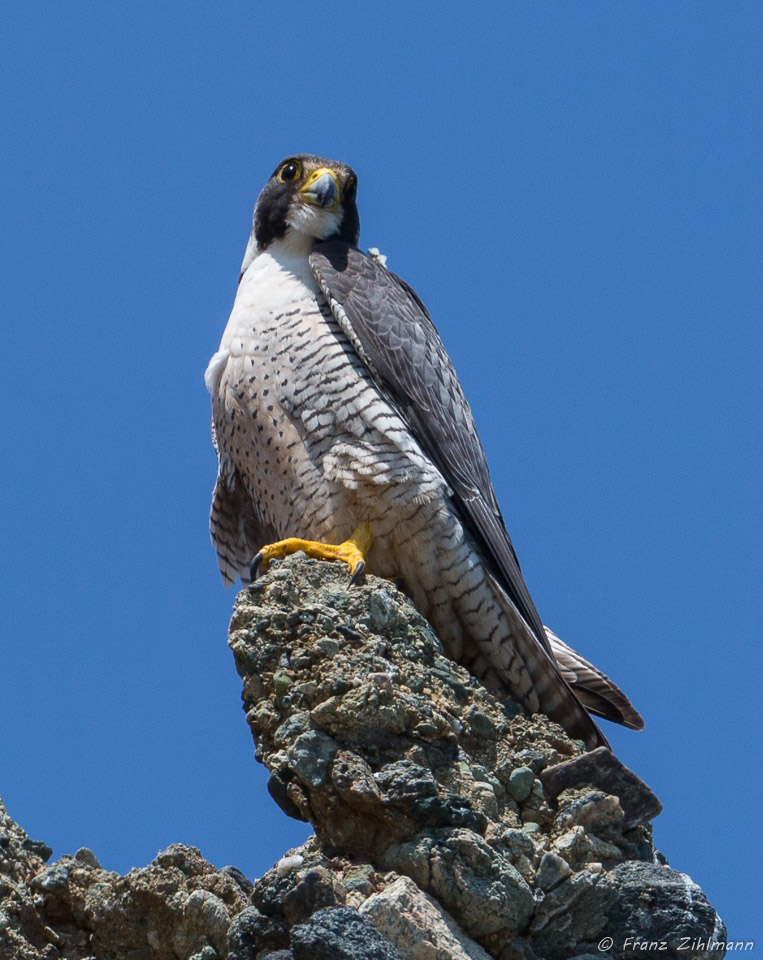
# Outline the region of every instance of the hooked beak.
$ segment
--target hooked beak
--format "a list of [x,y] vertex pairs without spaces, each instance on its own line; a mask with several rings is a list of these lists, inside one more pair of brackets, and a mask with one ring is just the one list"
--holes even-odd
[[339,189],[334,172],[324,167],[317,170],[313,173],[308,181],[299,191],[302,200],[319,207],[324,208],[336,206],[339,195]]

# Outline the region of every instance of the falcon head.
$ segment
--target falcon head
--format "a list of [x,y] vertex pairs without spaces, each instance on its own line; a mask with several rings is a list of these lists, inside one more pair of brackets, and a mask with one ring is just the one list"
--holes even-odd
[[262,251],[273,241],[292,235],[303,237],[306,242],[339,238],[355,247],[359,236],[359,219],[356,203],[357,176],[348,165],[315,156],[301,154],[288,157],[280,163],[259,195],[254,211],[254,236],[258,250]]

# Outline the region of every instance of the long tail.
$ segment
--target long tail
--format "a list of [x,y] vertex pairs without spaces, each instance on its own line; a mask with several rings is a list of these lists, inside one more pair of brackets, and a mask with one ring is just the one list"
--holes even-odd
[[562,675],[587,710],[596,715],[635,730],[643,729],[645,721],[617,685],[588,661],[562,641],[555,633],[546,626],[545,631]]
[[[506,625],[509,629],[508,635],[499,649],[492,648],[491,664],[501,681],[505,692],[518,701],[530,712],[544,713],[562,726],[571,738],[583,740],[589,750],[610,744],[591,716],[588,705],[570,683],[545,635],[540,641],[518,611],[513,602],[493,577],[488,573],[488,580],[503,611]],[[487,684],[486,679],[477,674]]]

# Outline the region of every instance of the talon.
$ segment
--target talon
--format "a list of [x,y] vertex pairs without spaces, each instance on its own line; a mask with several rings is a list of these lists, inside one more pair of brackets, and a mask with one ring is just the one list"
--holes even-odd
[[297,552],[304,552],[307,556],[319,559],[340,560],[346,563],[350,569],[351,575],[350,586],[357,582],[365,570],[365,557],[373,543],[373,536],[369,523],[362,523],[353,533],[349,539],[338,545],[324,543],[296,538],[289,538],[262,547],[251,563],[250,574],[253,581],[257,572],[267,569],[269,562],[274,559],[292,555]]

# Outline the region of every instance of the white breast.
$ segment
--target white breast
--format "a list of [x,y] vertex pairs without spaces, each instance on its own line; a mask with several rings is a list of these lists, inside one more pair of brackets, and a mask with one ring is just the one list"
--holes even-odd
[[319,288],[308,263],[309,248],[306,239],[298,236],[276,241],[255,257],[242,276],[233,308],[218,349],[211,359],[205,373],[205,383],[211,394],[215,393],[228,360],[231,356],[246,355],[253,332],[253,325],[284,314],[294,305],[316,300]]

